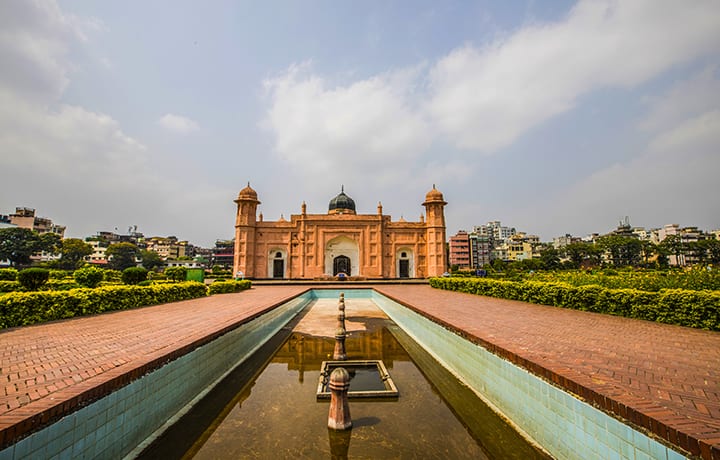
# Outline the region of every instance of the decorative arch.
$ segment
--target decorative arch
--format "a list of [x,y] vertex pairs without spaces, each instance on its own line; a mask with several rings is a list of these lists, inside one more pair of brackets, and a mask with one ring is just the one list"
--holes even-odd
[[335,276],[337,269],[349,266],[350,272],[345,274],[351,276],[358,276],[360,264],[359,251],[359,246],[357,242],[349,237],[344,235],[333,238],[326,243],[324,251],[324,273]]
[[395,259],[396,261],[396,278],[415,278],[415,261],[413,249],[406,247],[402,247],[397,250]]
[[285,249],[281,248],[274,248],[269,250],[267,258],[268,262],[267,273],[268,273],[267,278],[274,278],[278,279],[285,278],[287,267],[287,253]]

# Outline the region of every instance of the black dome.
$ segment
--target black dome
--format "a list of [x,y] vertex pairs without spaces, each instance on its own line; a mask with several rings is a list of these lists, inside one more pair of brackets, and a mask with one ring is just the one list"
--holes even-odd
[[344,187],[340,194],[339,194],[331,200],[329,204],[329,212],[336,212],[344,210],[351,211],[355,214],[356,208],[354,200],[344,193]]

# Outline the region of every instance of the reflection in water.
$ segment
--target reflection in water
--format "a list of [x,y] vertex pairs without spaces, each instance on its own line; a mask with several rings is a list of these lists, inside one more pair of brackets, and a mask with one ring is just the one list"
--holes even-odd
[[[464,458],[543,458],[542,454],[531,447],[475,396],[443,369],[411,345],[407,338],[390,320],[374,317],[347,318],[365,324],[362,331],[354,330],[349,333],[346,342],[347,359],[366,359],[383,360],[400,393],[400,398],[389,400],[352,400],[353,429],[345,431],[327,430],[328,401],[317,402],[315,394],[322,361],[332,358],[334,339],[293,332],[281,346],[256,378],[236,389],[236,393],[214,420],[206,422],[206,430],[185,453],[184,458],[210,459],[233,458]],[[425,376],[439,380],[440,386],[432,385]],[[199,420],[191,419],[180,423],[198,424]],[[401,333],[403,345],[394,336]],[[414,363],[420,358],[421,369]],[[411,354],[402,345],[410,346]]]

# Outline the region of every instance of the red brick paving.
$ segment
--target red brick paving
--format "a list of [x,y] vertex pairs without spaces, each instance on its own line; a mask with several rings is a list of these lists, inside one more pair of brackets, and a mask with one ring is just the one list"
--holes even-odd
[[469,339],[609,412],[613,413],[704,459],[720,459],[720,333],[598,314],[439,290],[426,286],[376,286],[378,291],[418,311],[424,312],[449,328],[459,331]]
[[176,358],[209,341],[307,289],[301,286],[268,286],[260,289],[256,288],[236,294],[217,295],[204,298],[21,328],[0,332],[0,447],[9,445],[25,434],[72,411],[83,404],[99,398],[164,364],[167,360]]
[[[636,320],[437,290],[426,286],[378,285],[375,289],[431,317],[486,348],[598,406],[700,457],[720,460],[720,333],[704,331]],[[0,332],[0,447],[10,444],[19,437],[70,412],[81,405],[98,398],[214,338],[310,287],[306,286],[261,286],[241,293],[223,295]]]

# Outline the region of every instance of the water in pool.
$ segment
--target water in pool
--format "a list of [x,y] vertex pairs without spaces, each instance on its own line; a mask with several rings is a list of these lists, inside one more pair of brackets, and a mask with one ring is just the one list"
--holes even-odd
[[315,399],[322,361],[332,359],[337,313],[337,299],[314,300],[284,333],[285,341],[270,350],[270,358],[261,359],[252,373],[246,368],[253,363],[243,363],[244,376],[231,376],[220,384],[223,388],[208,397],[171,429],[144,452],[141,457],[177,457],[201,459],[244,458],[520,458],[547,458],[545,454],[529,444],[503,420],[495,414],[471,391],[440,366],[391,321],[370,299],[346,299],[347,359],[382,360],[400,392],[398,398],[349,401],[353,425],[351,431],[337,432],[327,428],[329,401]]

